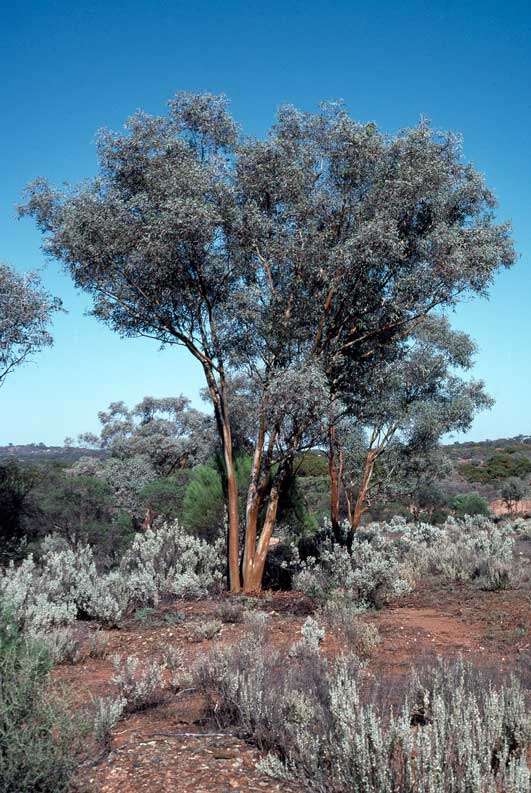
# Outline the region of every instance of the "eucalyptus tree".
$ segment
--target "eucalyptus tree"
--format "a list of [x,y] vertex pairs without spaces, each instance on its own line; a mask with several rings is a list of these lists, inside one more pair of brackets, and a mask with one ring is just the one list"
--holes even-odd
[[509,512],[513,513],[517,511],[519,503],[525,498],[527,490],[525,483],[520,479],[516,477],[510,477],[502,484],[501,497]]
[[147,396],[130,410],[123,401],[111,403],[106,411],[101,411],[98,415],[101,426],[100,434],[84,433],[79,436],[79,443],[89,444],[109,453],[111,457],[126,460],[136,457],[146,458],[158,476],[167,476],[184,467],[190,467],[205,462],[214,452],[216,437],[211,417],[190,406],[190,400],[183,396],[160,398]]
[[387,359],[408,335],[412,326],[434,309],[453,305],[465,294],[485,294],[497,269],[514,261],[509,226],[493,221],[494,198],[478,173],[463,161],[456,137],[434,133],[425,123],[390,138],[370,124],[356,124],[341,105],[327,105],[315,114],[284,107],[265,140],[242,139],[222,96],[177,94],[164,117],[135,114],[122,134],[99,134],[100,175],[93,182],[61,192],[42,179],[33,184],[21,213],[33,216],[44,233],[46,252],[65,263],[76,284],[93,296],[93,313],[123,335],[151,337],[164,345],[183,345],[201,364],[213,407],[227,477],[229,573],[231,590],[240,589],[239,515],[229,380],[244,373],[254,396],[255,426],[252,467],[246,507],[243,558],[243,589],[259,588],[267,549],[276,516],[280,486],[296,452],[313,442],[319,417],[347,378],[365,378],[377,361]]
[[[107,409],[97,414],[102,428],[99,433],[83,433],[77,438],[80,444],[98,449],[107,453],[104,458],[83,457],[69,469],[74,476],[92,476],[106,483],[113,495],[115,507],[129,514],[136,523],[142,518],[144,527],[150,527],[157,513],[152,504],[146,488],[165,479],[167,487],[172,480],[178,490],[177,480],[172,479],[181,470],[206,462],[214,453],[217,447],[215,430],[212,417],[190,406],[190,401],[184,396],[155,399],[148,396],[132,408],[128,408],[123,401],[111,403]],[[68,438],[64,442],[69,445],[74,442]]]
[[35,273],[21,274],[4,264],[0,264],[0,386],[4,384],[5,379],[15,368],[23,363],[34,353],[52,344],[52,338],[48,328],[54,313],[61,309],[61,302],[56,298],[51,297],[43,288],[40,280]]
[[441,473],[441,463],[437,450],[440,439],[449,432],[469,430],[475,413],[492,405],[492,400],[486,393],[482,382],[464,379],[456,373],[468,370],[472,367],[475,346],[467,334],[452,330],[446,318],[431,315],[414,329],[399,357],[376,368],[373,373],[372,394],[368,393],[366,401],[336,426],[334,451],[339,461],[339,471],[347,502],[348,516],[352,529],[357,528],[375,493],[401,497],[409,493],[411,481],[419,482],[423,472],[425,485],[436,473]]

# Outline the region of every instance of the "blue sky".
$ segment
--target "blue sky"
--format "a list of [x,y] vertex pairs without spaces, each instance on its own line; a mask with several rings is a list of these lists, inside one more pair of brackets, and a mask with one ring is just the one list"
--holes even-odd
[[198,403],[201,374],[183,350],[158,351],[155,342],[122,339],[83,313],[89,305],[55,264],[47,264],[40,251],[40,238],[30,220],[17,221],[14,209],[27,182],[41,174],[58,183],[91,177],[96,171],[94,132],[103,125],[117,130],[135,109],[163,113],[166,100],[179,89],[224,92],[231,98],[233,113],[247,134],[264,135],[279,105],[287,102],[312,110],[323,99],[344,99],[355,119],[375,122],[389,133],[415,124],[423,113],[436,127],[463,133],[465,156],[484,172],[499,201],[499,217],[512,219],[519,258],[516,267],[498,277],[489,300],[460,306],[453,318],[454,324],[470,333],[480,346],[474,375],[484,379],[497,402],[493,410],[478,417],[466,438],[479,439],[531,433],[531,279],[529,261],[531,254],[531,159],[528,140],[531,127],[531,4],[527,1],[472,0],[424,2],[289,1],[265,3],[226,1],[76,2],[3,3],[0,12],[1,109],[0,258],[22,271],[41,268],[48,289],[62,298],[69,313],[58,318],[54,325],[55,346],[12,375],[0,392],[0,443],[61,443],[65,436],[97,428],[96,412],[117,398],[133,404],[147,394],[162,396],[184,393]]

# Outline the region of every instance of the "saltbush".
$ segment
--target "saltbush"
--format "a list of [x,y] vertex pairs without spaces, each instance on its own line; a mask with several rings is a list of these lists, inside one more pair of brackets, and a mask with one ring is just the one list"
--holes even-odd
[[326,533],[316,549],[316,555],[302,561],[295,559],[297,570],[293,578],[294,587],[321,603],[343,599],[378,607],[413,590],[417,579],[422,576],[438,574],[450,581],[474,581],[482,588],[493,590],[513,587],[518,579],[517,564],[514,559],[514,535],[507,527],[497,525],[484,516],[468,516],[459,520],[450,517],[442,527],[419,522],[410,524],[401,518],[385,523],[375,523],[356,533],[348,544],[337,543]]
[[20,636],[15,622],[7,626],[5,613],[0,619],[3,624],[0,628],[0,653],[0,790],[4,793],[64,793],[70,790],[73,777],[83,753],[83,737],[86,731],[86,727],[65,700],[48,687],[48,676],[52,663],[49,654],[42,644]]
[[293,779],[315,793],[412,793],[416,791],[434,793],[527,793],[530,779],[526,759],[529,731],[523,694],[516,679],[495,686],[461,661],[452,666],[441,662],[428,676],[412,679],[409,694],[397,709],[370,697],[355,659],[344,657],[328,664],[315,646],[312,651],[283,656],[263,643],[249,640],[235,647],[218,649],[200,661],[195,672],[195,683],[207,698],[212,716],[220,726],[229,727],[270,753],[261,769],[278,777]]
[[38,561],[30,554],[18,567],[11,563],[0,575],[0,596],[12,608],[15,620],[20,627],[33,634],[44,634],[58,626],[68,625],[78,618],[94,619],[110,627],[117,626],[132,605],[156,605],[162,596],[200,597],[222,585],[224,566],[221,543],[211,545],[186,533],[178,523],[174,522],[135,536],[131,548],[124,556],[118,569],[104,573],[98,570],[91,547],[86,545],[70,546],[61,538],[50,537],[44,541]]
[[115,673],[111,681],[118,687],[119,699],[125,703],[124,708],[129,712],[141,710],[154,706],[162,700],[164,684],[163,680],[164,664],[153,661],[142,663],[136,656],[127,656],[123,658],[119,655],[113,657],[113,664]]

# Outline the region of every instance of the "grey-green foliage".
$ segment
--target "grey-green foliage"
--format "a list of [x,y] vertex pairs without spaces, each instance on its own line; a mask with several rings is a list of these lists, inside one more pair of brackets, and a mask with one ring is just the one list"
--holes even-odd
[[[99,178],[73,189],[55,190],[43,179],[31,185],[21,213],[33,216],[45,236],[45,252],[63,262],[77,286],[92,295],[94,315],[124,336],[149,336],[164,344],[184,345],[201,364],[213,403],[220,444],[230,443],[230,396],[226,374],[248,373],[255,396],[256,422],[266,440],[258,461],[267,481],[283,475],[281,462],[314,442],[331,390],[348,383],[366,384],[377,361],[401,355],[419,318],[438,308],[445,309],[469,294],[485,294],[498,268],[511,265],[515,257],[508,225],[494,222],[495,199],[481,175],[463,159],[457,136],[434,132],[425,121],[390,138],[371,124],[355,123],[341,104],[323,105],[317,113],[306,113],[283,106],[270,133],[264,140],[242,139],[222,96],[179,94],[170,102],[167,116],[155,117],[139,112],[129,120],[124,134],[101,133],[98,140]],[[231,514],[232,538],[237,530],[234,508]]]
[[404,569],[393,545],[387,542],[383,532],[374,529],[369,532],[355,534],[351,548],[335,543],[326,538],[319,548],[319,558],[311,557],[301,562],[293,582],[295,588],[324,603],[342,592],[355,600],[378,606],[411,590],[412,586],[409,576],[404,574]]
[[94,702],[94,713],[93,730],[96,740],[109,749],[110,746],[112,731],[122,716],[127,703],[124,699],[119,696],[117,697],[99,697]]
[[158,475],[167,476],[179,468],[192,466],[205,461],[214,452],[212,418],[190,407],[190,402],[185,396],[160,398],[147,396],[130,410],[123,401],[111,403],[106,411],[101,411],[98,415],[101,426],[100,436],[89,433],[80,436],[80,442],[88,442],[109,452],[112,457],[124,460],[139,457],[148,459]]
[[199,597],[220,586],[223,580],[223,542],[211,545],[186,533],[178,523],[174,523],[136,535],[130,548],[122,559],[119,568],[106,573],[99,570],[90,546],[71,546],[60,538],[50,537],[45,539],[39,561],[30,555],[19,565],[11,564],[0,573],[0,595],[13,611],[14,618],[19,626],[31,633],[49,632],[51,628],[71,623],[79,616],[89,617],[110,626],[116,626],[133,605],[155,605],[163,595],[176,595],[180,597]]
[[297,571],[294,577],[294,586],[322,603],[350,601],[378,606],[411,591],[421,576],[439,574],[452,581],[471,581],[486,589],[501,589],[513,587],[518,578],[518,564],[514,557],[514,538],[509,528],[497,526],[484,517],[477,516],[456,520],[450,517],[442,527],[423,523],[407,523],[405,519],[395,518],[390,523],[372,523],[364,530],[354,534],[350,547],[332,542],[330,538],[325,538],[318,548],[318,556],[295,562]]
[[159,703],[163,695],[163,674],[166,664],[152,661],[142,663],[136,656],[116,656],[112,659],[115,672],[112,681],[117,687],[119,696],[118,700],[123,704],[122,708],[132,712],[144,709]]
[[[343,484],[350,498],[357,493],[367,454],[372,454],[376,463],[368,488],[368,496],[372,492],[389,497],[410,494],[410,488],[419,484],[412,475],[418,458],[422,461],[426,480],[430,463],[436,462],[436,450],[440,439],[448,432],[468,430],[475,413],[492,405],[492,400],[485,392],[483,382],[465,379],[459,374],[472,366],[475,346],[467,334],[452,330],[446,317],[436,315],[425,318],[412,333],[409,343],[398,360],[383,361],[374,367],[361,401],[355,387],[351,398],[352,387],[348,383],[341,396],[348,406],[348,416],[337,421],[335,440],[342,453]],[[432,476],[439,471],[431,470]]]
[[45,291],[38,276],[34,273],[23,275],[0,262],[0,387],[11,371],[24,362],[32,354],[52,344],[52,338],[48,329],[53,314],[62,308],[60,300],[52,297]]
[[522,480],[516,477],[510,477],[503,483],[501,491],[501,497],[508,509],[512,511],[526,495],[527,490],[526,486],[522,481]]
[[16,635],[16,626],[12,625],[10,632],[6,626],[7,617],[4,612],[0,617],[0,638],[8,631],[12,637],[9,644],[0,642],[0,790],[5,793],[66,793],[72,789],[73,777],[84,751],[83,742],[86,727],[68,701],[62,698],[58,689],[50,691],[48,676],[51,666],[50,656],[42,644]]
[[293,779],[315,793],[416,793],[500,793],[528,793],[529,777],[526,756],[529,738],[529,726],[523,693],[516,679],[494,686],[473,669],[460,663],[453,666],[441,663],[429,674],[412,677],[408,698],[393,712],[385,701],[377,705],[365,690],[358,666],[353,658],[341,658],[329,664],[315,647],[289,658],[271,649],[264,640],[257,648],[255,637],[237,647],[218,649],[200,661],[196,671],[196,683],[211,703],[213,715],[222,726],[230,726],[271,753],[261,769],[276,776]]

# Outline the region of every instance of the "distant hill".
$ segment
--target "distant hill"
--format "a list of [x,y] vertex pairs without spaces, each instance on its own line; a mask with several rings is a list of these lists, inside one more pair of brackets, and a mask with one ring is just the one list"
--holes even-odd
[[446,483],[449,493],[477,491],[491,502],[498,499],[505,479],[513,476],[521,478],[524,483],[531,484],[531,435],[521,435],[511,438],[504,438],[474,442],[455,443],[446,445],[443,448],[453,464],[453,473]]
[[68,463],[72,463],[85,456],[100,457],[105,457],[106,453],[99,450],[78,447],[48,446],[42,443],[37,444],[36,443],[21,445],[10,444],[6,446],[0,446],[0,460],[15,460],[21,462],[32,462],[37,464],[47,462]]

